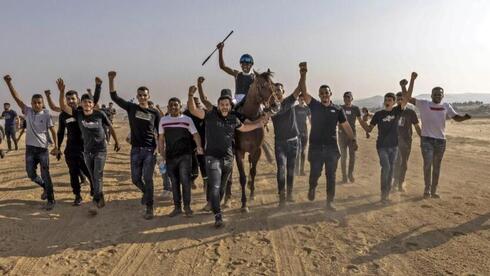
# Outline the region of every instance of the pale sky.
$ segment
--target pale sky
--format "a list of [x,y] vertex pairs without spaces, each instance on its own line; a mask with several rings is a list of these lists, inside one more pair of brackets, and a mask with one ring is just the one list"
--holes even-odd
[[[92,88],[96,74],[104,79],[104,102],[108,100],[107,71],[114,69],[118,72],[116,83],[120,95],[126,98],[134,97],[138,86],[147,85],[154,101],[164,105],[170,96],[186,97],[188,88],[201,75],[206,77],[205,90],[214,101],[221,88],[234,88],[234,80],[219,69],[217,53],[204,67],[200,64],[230,30],[236,31],[225,45],[225,60],[228,66],[238,69],[240,55],[247,52],[255,58],[255,69],[263,71],[269,68],[276,73],[275,81],[284,83],[287,91],[291,92],[298,81],[298,62],[307,61],[309,65],[308,88],[316,96],[320,84],[330,84],[336,99],[346,90],[351,90],[358,99],[398,90],[399,79],[409,77],[411,71],[416,70],[419,74],[415,94],[428,93],[433,86],[443,86],[447,93],[490,92],[490,1],[481,0],[463,1],[444,0],[424,1],[346,1],[186,1],[58,0],[4,0],[0,5],[0,74],[11,74],[17,88],[28,103],[31,95],[50,88],[57,97],[55,81],[60,76],[64,78],[68,88],[83,92],[88,87]],[[2,79],[0,87],[0,103],[6,100],[13,102]]]

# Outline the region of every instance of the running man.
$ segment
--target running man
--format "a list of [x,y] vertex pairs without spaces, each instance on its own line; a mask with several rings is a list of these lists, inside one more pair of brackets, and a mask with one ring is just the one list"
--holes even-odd
[[236,114],[231,112],[233,105],[233,100],[230,89],[223,89],[217,102],[218,106],[207,110],[197,109],[193,98],[198,87],[192,86],[189,89],[187,105],[192,115],[205,120],[205,133],[206,137],[205,152],[206,169],[208,178],[209,201],[210,201],[215,218],[215,227],[222,227],[224,224],[220,206],[220,202],[223,197],[233,164],[233,142],[235,135],[235,130],[244,132],[253,130],[262,127],[264,122],[262,117],[258,122],[242,124]]
[[[413,108],[413,105],[407,105],[403,110],[398,121],[398,126],[397,130],[398,134],[398,152],[395,163],[394,176],[393,191],[396,187],[400,192],[405,192],[404,183],[409,157],[411,152],[412,138],[413,131],[412,126],[414,127],[418,135],[421,136],[421,130],[417,116],[417,115]],[[403,93],[399,91],[396,95],[397,104],[401,106],[403,99]]]
[[[4,79],[12,96],[22,111],[25,116],[26,124],[26,149],[25,158],[27,175],[31,180],[43,188],[43,192],[41,196],[41,200],[47,200],[45,207],[47,211],[54,209],[55,203],[53,185],[49,170],[49,155],[48,148],[49,146],[48,135],[49,130],[54,141],[54,147],[51,152],[52,155],[57,155],[59,151],[57,147],[55,130],[53,122],[48,110],[44,108],[44,103],[42,95],[38,94],[34,94],[31,99],[31,107],[27,106],[22,100],[12,84],[12,78],[7,74]],[[41,177],[35,172],[39,163],[41,170]]]
[[[309,106],[311,113],[311,130],[309,140],[308,158],[310,162],[310,170],[308,199],[312,202],[315,198],[315,190],[320,176],[324,166],[325,166],[327,182],[327,201],[326,208],[330,211],[335,211],[336,209],[333,203],[335,195],[336,173],[338,162],[340,155],[337,140],[337,125],[343,128],[347,136],[354,145],[354,149],[358,147],[352,130],[342,109],[338,106],[333,104],[331,100],[332,93],[328,85],[321,85],[319,89],[319,95],[320,101],[313,98],[307,91],[306,83],[302,82],[301,92],[303,93],[306,104]],[[307,70],[307,64],[304,62],[300,64],[302,77],[306,78]]]
[[150,92],[148,88],[143,86],[137,89],[137,96],[138,104],[129,102],[119,97],[115,89],[114,79],[117,76],[115,71],[108,72],[110,97],[116,104],[127,112],[129,121],[130,131],[131,152],[130,159],[131,176],[133,184],[137,186],[142,193],[141,203],[145,206],[145,210],[144,219],[152,219],[154,215],[154,211],[153,206],[154,202],[153,197],[154,190],[153,173],[155,169],[156,159],[155,150],[157,146],[156,138],[160,119],[159,111],[149,107]]
[[15,150],[18,150],[18,147],[16,137],[15,121],[17,117],[17,113],[13,110],[11,108],[10,103],[4,103],[4,110],[1,115],[0,118],[5,120],[4,129],[7,142],[8,150],[8,151],[12,151],[12,146],[11,144],[13,141]]
[[[168,110],[169,114],[161,118],[159,125],[159,147],[162,158],[166,163],[167,168],[167,172],[171,180],[173,193],[174,209],[168,216],[174,217],[182,213],[182,200],[184,205],[184,212],[187,217],[191,217],[193,214],[191,207],[191,184],[192,162],[194,151],[198,154],[203,155],[203,150],[201,144],[201,139],[192,119],[187,116],[182,114],[182,105],[180,99],[174,97],[169,100],[168,105]],[[193,141],[197,147],[194,148]]]
[[117,137],[113,128],[107,116],[102,112],[94,109],[95,104],[93,96],[86,94],[82,95],[81,100],[81,106],[75,109],[69,106],[65,101],[65,83],[60,77],[57,81],[57,85],[60,92],[59,101],[60,108],[69,115],[73,116],[76,120],[81,131],[83,140],[83,151],[84,160],[89,172],[93,184],[93,207],[88,211],[92,215],[97,215],[97,209],[105,207],[105,201],[103,191],[103,173],[107,155],[107,147],[103,125],[107,126],[113,136],[115,141],[114,149],[117,153],[120,149]]
[[[358,150],[354,148],[354,144],[352,144],[343,129],[339,128],[338,133],[339,142],[341,158],[342,182],[340,183],[347,183],[348,179],[351,183],[355,183],[354,173],[354,169],[356,156],[355,153]],[[367,129],[368,125],[361,117],[361,112],[358,106],[352,104],[353,98],[352,92],[348,91],[343,94],[344,105],[340,105],[344,112],[355,137],[356,137],[356,119],[364,129]],[[347,158],[349,159],[348,166],[348,172],[347,169]]]
[[457,122],[462,122],[472,118],[469,114],[459,115],[449,103],[442,102],[444,95],[444,89],[441,87],[433,87],[431,94],[432,101],[424,100],[420,100],[412,97],[414,82],[417,77],[417,73],[413,72],[411,76],[410,84],[408,90],[404,89],[403,91],[406,92],[409,102],[415,105],[419,111],[422,124],[421,137],[421,147],[424,163],[424,167],[423,165],[425,186],[423,198],[441,198],[437,192],[441,165],[446,147],[446,140],[445,131],[446,119],[452,119]]
[[298,104],[294,108],[296,115],[296,120],[299,133],[298,140],[299,138],[299,150],[296,161],[296,168],[295,175],[305,176],[305,170],[304,172],[306,155],[305,152],[308,140],[308,130],[307,121],[311,121],[311,113],[309,109],[304,100],[304,97],[301,93],[298,98]]

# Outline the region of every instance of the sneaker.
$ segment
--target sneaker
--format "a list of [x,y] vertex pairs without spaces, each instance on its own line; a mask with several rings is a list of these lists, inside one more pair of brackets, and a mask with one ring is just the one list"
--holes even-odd
[[202,211],[209,212],[211,211],[212,207],[210,202],[205,203],[207,204],[202,208]]
[[0,149],[0,157],[2,160],[5,156],[5,155],[4,151]]
[[43,193],[42,193],[40,198],[42,199],[40,200],[46,200],[47,198],[47,194],[45,189],[43,189]]
[[348,177],[350,182],[353,183],[355,182],[355,179],[353,175],[351,175]]
[[439,194],[435,193],[432,193],[431,196],[431,198],[436,199],[440,199],[441,198]]
[[185,206],[184,209],[184,213],[186,217],[191,217],[193,216],[193,212],[191,208],[189,207],[191,206]]
[[224,226],[224,222],[222,218],[222,215],[220,214],[216,214],[215,217],[215,225],[214,223],[215,228],[220,228]]
[[431,197],[430,193],[425,192],[423,195],[423,198],[426,199],[430,198]]
[[144,219],[149,220],[153,219],[154,215],[153,208],[153,206],[146,206],[144,217]]
[[45,207],[46,212],[47,211],[51,211],[54,207],[55,205],[55,201],[53,200],[49,200],[51,201],[48,201]]
[[173,211],[169,214],[167,215],[170,217],[174,217],[179,215],[182,214],[182,209],[179,207],[175,207]]
[[101,196],[100,200],[97,202],[97,208],[100,208],[98,209],[105,207],[105,201],[104,196]]
[[143,193],[140,201],[141,205],[146,205],[145,193]]
[[328,201],[327,200],[326,208],[328,211],[332,211],[335,212],[337,210],[334,204],[332,203],[334,202]]
[[74,201],[72,205],[75,206],[80,206],[82,201],[82,197],[78,194],[77,196],[76,194]]
[[310,201],[314,201],[315,197],[315,188],[311,188],[310,186],[308,193],[308,200]]

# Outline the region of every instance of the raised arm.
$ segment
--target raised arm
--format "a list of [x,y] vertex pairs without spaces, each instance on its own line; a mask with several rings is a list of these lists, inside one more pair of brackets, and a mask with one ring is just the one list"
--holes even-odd
[[197,84],[199,96],[200,100],[206,108],[207,110],[211,110],[213,107],[212,103],[209,101],[207,97],[204,93],[202,85],[205,80],[205,78],[201,76],[201,77],[198,78]]
[[228,74],[234,77],[238,74],[238,71],[226,66],[224,60],[223,53],[224,43],[220,42],[217,46],[217,47],[219,51],[219,65],[220,69],[224,71]]
[[416,99],[412,97],[415,79],[416,79],[418,75],[416,72],[412,72],[410,81],[407,93],[406,92],[407,98],[407,102],[409,102],[415,105],[416,103]]
[[10,75],[6,75],[5,74],[4,79],[7,85],[12,96],[24,114],[24,111],[26,107],[25,103],[23,102],[18,93],[15,89],[12,83],[12,79]]
[[[101,89],[102,81],[103,80],[98,77],[96,77],[95,80],[95,88],[93,96],[94,101],[94,105],[97,105],[100,99]],[[90,95],[90,92],[89,93]]]
[[403,110],[406,106],[410,98],[409,97],[408,90],[407,92],[406,86],[408,82],[406,79],[404,79],[399,82],[401,87],[402,93],[402,102],[401,107]]
[[125,100],[119,97],[115,89],[114,80],[116,76],[116,72],[115,71],[111,71],[108,73],[109,81],[109,86],[110,96],[111,98],[117,105],[126,110],[128,110],[130,103]]
[[310,103],[312,98],[310,94],[308,93],[306,83],[307,66],[307,62],[302,62],[299,64],[300,70],[300,81],[299,83],[301,92],[304,98],[306,104],[308,104]]
[[188,99],[187,106],[191,114],[199,118],[200,119],[204,119],[205,117],[205,111],[196,107],[194,100],[194,93],[195,93],[197,89],[196,86],[191,86],[189,89],[188,95]]
[[65,85],[63,79],[59,78],[56,82],[59,90],[60,91],[59,102],[61,110],[62,110],[70,115],[73,115],[73,111],[71,107],[66,104],[65,97]]
[[46,96],[48,103],[49,108],[53,111],[58,112],[62,112],[61,108],[55,105],[55,104],[51,97],[51,93],[50,90],[45,90],[44,92]]

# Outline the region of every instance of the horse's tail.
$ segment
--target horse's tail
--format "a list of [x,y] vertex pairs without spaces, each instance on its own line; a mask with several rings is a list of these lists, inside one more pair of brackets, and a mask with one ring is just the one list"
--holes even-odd
[[271,163],[274,161],[272,153],[272,148],[270,144],[266,141],[264,139],[264,142],[262,144],[262,151],[263,151],[268,162]]

